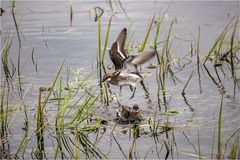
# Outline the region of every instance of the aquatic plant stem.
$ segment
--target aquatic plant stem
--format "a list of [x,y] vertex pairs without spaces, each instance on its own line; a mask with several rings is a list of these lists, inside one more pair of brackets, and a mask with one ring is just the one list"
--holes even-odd
[[220,159],[221,159],[222,155],[222,149],[221,144],[222,146],[221,142],[222,144],[221,139],[222,141],[221,137],[222,139],[221,135],[222,123],[222,114],[223,104],[224,88],[223,89],[224,84],[224,82],[221,89],[221,100],[219,112],[218,119],[218,141],[217,145],[218,143],[217,158]]
[[16,31],[19,44],[18,47],[18,61],[17,70],[19,78],[20,81],[20,61],[21,61],[20,59],[21,55],[20,57],[21,48],[21,44],[22,46],[21,41],[21,40],[19,32],[19,28],[17,23],[15,15],[15,11],[14,10],[16,6],[15,1],[16,0],[13,0],[12,2],[12,6],[11,10],[12,8],[11,12],[12,10],[12,15]]
[[199,55],[200,49],[200,26],[198,27],[198,31],[197,46],[196,52],[197,54],[197,67],[198,77],[199,85],[200,95],[202,92],[201,80],[200,67],[200,59]]

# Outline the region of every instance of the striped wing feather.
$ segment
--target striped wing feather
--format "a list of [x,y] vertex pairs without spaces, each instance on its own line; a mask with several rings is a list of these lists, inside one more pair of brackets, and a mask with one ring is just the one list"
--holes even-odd
[[126,55],[125,50],[124,52],[124,47],[126,39],[127,34],[127,30],[125,27],[119,34],[117,37],[110,50],[109,53],[111,59],[114,64],[115,68],[115,70],[122,69],[123,65],[124,62],[127,56]]

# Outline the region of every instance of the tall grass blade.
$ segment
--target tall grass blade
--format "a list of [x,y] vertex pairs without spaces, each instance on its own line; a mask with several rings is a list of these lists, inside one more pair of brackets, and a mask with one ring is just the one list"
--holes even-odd
[[140,52],[144,52],[143,51],[145,47],[150,33],[152,29],[153,24],[155,17],[155,15],[154,15],[151,21],[146,34],[143,41],[141,46],[139,50]]
[[197,55],[197,70],[198,74],[199,88],[201,94],[202,92],[201,80],[200,67],[200,59],[199,55],[200,49],[200,27],[199,25],[198,32],[197,47],[196,51]]
[[20,70],[21,54],[21,47],[22,43],[21,41],[19,28],[17,22],[15,15],[15,9],[16,7],[15,0],[12,1],[12,6],[11,10],[14,23],[17,35],[19,45],[18,46],[18,58],[17,65],[18,63],[17,68],[18,77],[20,86],[20,91],[22,91],[21,84],[20,74]]
[[[219,112],[218,119],[218,141],[217,146],[218,144],[217,153],[217,159],[221,159],[222,157],[222,146],[221,148],[222,142],[221,130],[222,128],[222,115],[223,103],[224,93],[224,89],[222,86],[221,90],[221,100]],[[223,86],[225,85],[221,85]]]
[[195,70],[193,70],[190,75],[182,91],[182,93],[181,93],[184,99],[185,104],[186,103],[190,110],[191,111],[193,112],[194,110],[188,102],[186,96],[185,95],[185,91],[189,83],[192,78],[194,71]]
[[[209,58],[219,43],[222,43],[222,41],[224,38],[222,37],[225,37],[226,33],[227,32],[229,27],[235,18],[235,16],[234,16],[227,25],[226,25],[224,29],[218,37],[211,49],[208,51],[204,60],[203,64],[207,63],[206,62]],[[218,46],[221,47],[221,46],[222,45]]]
[[236,83],[237,85],[236,79],[235,68],[234,63],[234,59],[233,61],[234,57],[233,49],[235,37],[236,31],[238,24],[239,16],[237,16],[237,19],[235,23],[233,31],[231,36],[230,47],[230,61],[231,69],[232,77],[234,85],[234,97],[236,93]]

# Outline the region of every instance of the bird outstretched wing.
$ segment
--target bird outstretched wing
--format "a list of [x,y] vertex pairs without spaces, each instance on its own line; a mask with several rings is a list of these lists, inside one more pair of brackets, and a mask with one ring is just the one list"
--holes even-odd
[[156,55],[155,51],[151,50],[142,52],[132,55],[128,56],[125,60],[123,66],[127,71],[128,69],[128,72],[138,73],[139,72],[137,68],[137,66],[142,64],[154,57]]
[[127,30],[125,27],[119,34],[116,39],[115,41],[112,45],[111,50],[110,48],[109,54],[111,59],[114,64],[115,68],[115,70],[122,69],[123,65],[124,62],[127,56],[124,50],[124,47],[127,35]]
[[138,53],[134,55],[131,56],[133,56],[131,62],[132,63],[136,65],[140,65],[144,63],[152,58],[156,55],[156,52],[153,50],[148,50],[150,51],[145,51],[141,53]]

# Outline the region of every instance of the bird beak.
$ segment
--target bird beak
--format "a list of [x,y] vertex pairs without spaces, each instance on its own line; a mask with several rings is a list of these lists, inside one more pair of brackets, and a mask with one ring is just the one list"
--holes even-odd
[[108,78],[103,78],[101,82],[102,83],[106,81],[107,79]]
[[107,79],[107,77],[105,77],[101,80],[103,81],[99,81],[101,82],[97,85],[100,86],[100,84],[104,83]]

